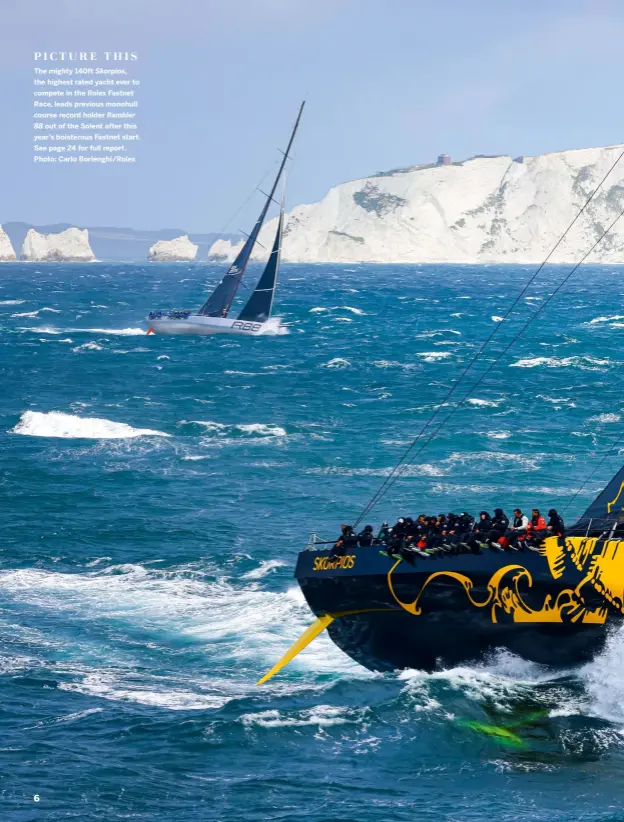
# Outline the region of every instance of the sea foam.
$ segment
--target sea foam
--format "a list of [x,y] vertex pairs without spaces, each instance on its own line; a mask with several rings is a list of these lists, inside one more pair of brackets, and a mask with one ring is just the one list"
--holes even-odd
[[9,433],[31,436],[73,439],[119,439],[134,438],[144,436],[154,436],[167,437],[171,435],[156,430],[135,428],[125,423],[120,423],[100,418],[86,418],[60,412],[46,412],[26,411],[22,415],[18,424]]

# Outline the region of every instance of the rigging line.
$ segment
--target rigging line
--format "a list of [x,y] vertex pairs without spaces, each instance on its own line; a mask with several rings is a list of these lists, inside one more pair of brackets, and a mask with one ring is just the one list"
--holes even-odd
[[423,427],[413,440],[390,473],[383,482],[356,522],[357,525],[362,519],[377,503],[385,493],[386,486],[393,484],[394,477],[408,457],[419,440],[436,418],[441,409],[450,399],[499,331],[500,328],[509,317],[567,235],[589,205],[624,155],[623,149],[614,162],[546,257],[519,293],[501,320],[482,344],[461,373],[458,379],[443,399],[437,405],[432,414]]
[[591,480],[600,468],[607,458],[609,458],[618,447],[624,439],[624,432],[613,443],[609,449],[602,457],[598,463],[565,505],[563,512],[565,513],[585,487]]
[[[574,274],[624,215],[624,208],[585,254],[573,267],[542,304],[523,326],[475,383],[454,406],[449,413],[421,445],[416,452],[404,466],[400,466],[381,494],[378,493],[377,498],[371,501],[356,523],[356,526],[360,521],[377,503],[402,474],[400,469],[412,464],[414,460],[435,437],[446,423],[452,418],[460,406],[483,381],[527,329],[544,310],[551,301],[562,289]],[[424,426],[425,430],[432,420]]]
[[250,193],[246,199],[225,223],[219,233],[220,235],[224,233],[228,227],[248,204],[252,199],[261,186],[274,169],[278,162],[274,162],[265,172],[261,178],[258,184]]

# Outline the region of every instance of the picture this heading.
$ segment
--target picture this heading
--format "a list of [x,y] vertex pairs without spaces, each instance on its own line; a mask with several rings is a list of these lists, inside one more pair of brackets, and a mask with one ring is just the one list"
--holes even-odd
[[109,61],[134,61],[138,60],[138,53],[125,51],[106,51],[102,52],[88,51],[45,51],[41,52],[33,52],[33,59],[37,62],[42,61],[63,62],[70,61],[74,62]]

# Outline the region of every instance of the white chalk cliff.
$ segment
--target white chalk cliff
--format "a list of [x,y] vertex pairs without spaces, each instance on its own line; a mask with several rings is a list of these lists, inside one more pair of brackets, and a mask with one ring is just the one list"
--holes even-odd
[[87,230],[73,227],[57,234],[41,234],[33,229],[29,230],[22,245],[21,260],[43,262],[85,262],[94,261],[95,257],[89,243]]
[[0,225],[0,262],[11,261],[16,261],[16,256],[10,240],[8,236]]
[[[335,186],[319,203],[298,206],[287,216],[282,260],[293,262],[390,262],[536,263],[547,255],[622,151],[622,145],[559,152],[533,157],[477,157],[449,165],[418,166],[388,172]],[[552,262],[577,262],[624,208],[624,159],[616,168],[553,257]],[[624,262],[624,217],[590,257],[589,262]],[[232,260],[240,247],[219,240],[209,252]],[[258,240],[270,249],[277,224],[274,219],[264,227]],[[255,257],[262,258],[267,252],[256,245]]]
[[236,245],[234,245],[228,240],[219,239],[214,242],[210,248],[208,256],[209,260],[217,262],[229,260],[233,260],[235,255],[242,248],[243,240]]
[[149,249],[148,260],[153,261],[164,261],[168,262],[179,261],[190,261],[195,260],[197,254],[198,246],[190,241],[188,235],[183,235],[171,240],[162,240],[158,241]]

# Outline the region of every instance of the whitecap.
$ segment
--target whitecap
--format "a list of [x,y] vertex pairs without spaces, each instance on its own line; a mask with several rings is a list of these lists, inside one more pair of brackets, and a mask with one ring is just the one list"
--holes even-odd
[[[191,420],[192,423],[203,426],[207,433],[215,434],[221,436],[226,436],[238,433],[247,436],[276,437],[283,437],[287,436],[286,430],[282,427],[271,424],[254,423],[248,424],[225,424],[212,421]],[[184,419],[181,424],[186,422]]]
[[347,359],[341,358],[335,358],[325,363],[321,363],[321,367],[333,369],[340,369],[350,367],[351,363]]
[[80,693],[116,701],[135,703],[174,710],[196,710],[217,709],[222,707],[230,700],[226,697],[217,695],[197,693],[190,689],[174,688],[168,688],[164,690],[153,690],[146,686],[141,687],[134,684],[134,687],[125,686],[116,675],[108,672],[86,673],[80,682],[59,683],[59,689],[71,692]]
[[134,438],[144,436],[152,436],[169,437],[166,433],[149,429],[138,429],[126,424],[99,418],[87,418],[55,411],[47,412],[26,411],[22,414],[19,422],[9,433],[31,436],[78,439],[115,439]]
[[[86,624],[109,620],[116,636],[128,626],[132,637],[140,630],[148,629],[153,642],[170,648],[172,636],[180,637],[187,647],[192,642],[207,658],[207,668],[211,667],[211,655],[220,663],[228,659],[234,673],[226,678],[210,672],[205,675],[185,676],[132,668],[120,669],[117,647],[98,646],[98,669],[90,655],[83,659],[80,645],[71,640],[55,668],[63,676],[62,689],[107,699],[157,706],[173,710],[218,708],[230,701],[253,695],[255,687],[248,670],[267,670],[304,630],[310,621],[309,609],[300,590],[294,586],[284,592],[266,591],[255,581],[244,587],[234,586],[223,579],[206,579],[215,574],[215,567],[193,565],[176,569],[157,569],[131,563],[94,569],[86,573],[63,573],[34,569],[0,569],[0,589],[4,601],[33,604],[41,613],[64,613]],[[293,669],[334,678],[342,674],[369,679],[377,675],[366,672],[337,648],[327,636],[321,636],[290,664]],[[290,693],[303,686],[279,679],[268,686],[270,693]]]
[[479,407],[498,407],[501,401],[494,401],[476,398],[470,398],[466,401],[471,405]]
[[272,317],[264,323],[262,329],[257,336],[281,336],[290,334],[288,327],[282,323],[281,318],[277,317]]
[[537,470],[538,466],[539,456],[531,457],[519,454],[491,451],[493,452],[454,452],[446,459],[442,461],[451,466],[458,464],[474,463],[479,464],[483,462],[496,463],[501,465],[514,464],[519,465],[528,470]]
[[509,367],[528,368],[533,368],[541,366],[552,368],[576,367],[582,370],[597,370],[611,364],[610,359],[600,359],[589,356],[571,356],[562,358],[554,357],[544,357],[524,358],[510,364]]
[[57,335],[63,333],[63,331],[47,326],[41,327],[19,327],[18,330],[22,331],[26,331],[36,333],[44,334]]
[[491,318],[492,321],[498,323],[503,322],[505,318],[501,316],[493,315]]
[[[323,468],[313,468],[305,469],[306,473],[312,474],[346,476],[362,476],[387,477],[394,474],[395,468],[388,467],[374,468],[357,468],[342,466],[330,466]],[[448,471],[440,466],[429,464],[422,464],[420,465],[411,465],[403,466],[400,471],[400,476],[405,477],[415,477],[430,476],[435,477],[444,476]]]
[[350,708],[327,705],[318,705],[313,707],[294,712],[291,714],[274,709],[266,710],[261,712],[244,714],[239,719],[245,727],[257,726],[269,729],[287,727],[295,727],[314,726],[322,728],[351,723],[359,723],[370,710],[366,708]]
[[620,421],[621,417],[619,414],[613,413],[605,413],[589,418],[587,422],[591,421],[601,423],[615,423]]
[[440,360],[445,359],[451,356],[450,352],[417,352],[417,356],[421,357],[425,362],[433,363]]
[[103,328],[79,328],[81,329],[73,328],[67,330],[76,333],[94,333],[106,335],[123,336],[133,336],[146,335],[146,331],[144,329],[133,327],[118,329],[111,328],[107,329]]
[[94,342],[90,342],[78,346],[72,349],[73,353],[78,353],[84,351],[99,351],[103,350],[102,346],[101,346]]
[[591,325],[598,324],[620,320],[624,320],[624,315],[613,315],[609,316],[599,316],[584,324]]
[[258,567],[242,575],[242,578],[253,580],[260,579],[271,573],[278,568],[286,566],[288,564],[281,560],[267,560],[261,561]]
[[9,306],[24,304],[25,300],[17,300],[13,299],[13,300],[9,299],[9,300],[0,301],[0,305],[4,305]]
[[348,306],[337,306],[336,308],[340,310],[345,310],[359,316],[365,316],[368,314],[362,310],[354,307]]

